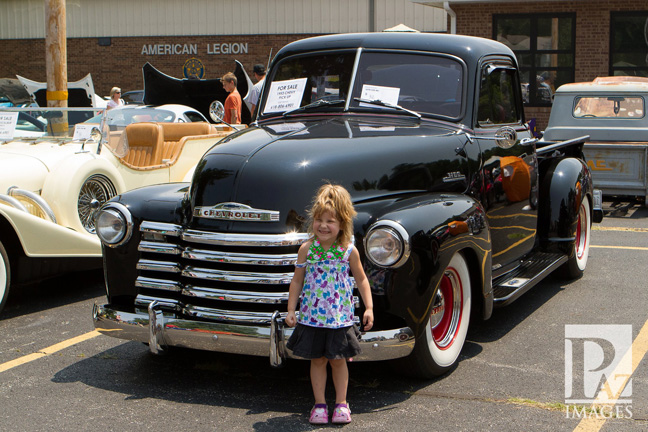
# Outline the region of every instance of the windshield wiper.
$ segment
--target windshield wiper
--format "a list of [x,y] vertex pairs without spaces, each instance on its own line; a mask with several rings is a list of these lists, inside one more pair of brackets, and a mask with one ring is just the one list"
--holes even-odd
[[299,112],[301,112],[317,108],[324,106],[328,106],[337,105],[345,103],[345,100],[341,99],[330,100],[320,99],[317,101],[283,113],[283,117]]
[[420,119],[421,115],[414,111],[404,108],[399,105],[395,105],[384,102],[380,100],[371,100],[355,97],[354,100],[355,101],[362,103],[370,104],[389,108],[405,112]]

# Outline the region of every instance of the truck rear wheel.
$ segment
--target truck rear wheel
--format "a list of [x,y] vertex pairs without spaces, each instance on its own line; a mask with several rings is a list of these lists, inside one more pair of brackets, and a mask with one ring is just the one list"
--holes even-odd
[[558,269],[559,275],[565,278],[572,279],[576,279],[582,277],[587,264],[589,251],[592,220],[588,197],[586,195],[581,202],[576,223],[576,229],[574,234],[575,240],[569,243],[568,250],[568,261]]
[[5,303],[9,294],[9,290],[11,278],[10,277],[10,265],[7,253],[1,241],[0,244],[0,313],[4,307]]
[[416,342],[415,347],[411,355],[405,360],[410,371],[418,377],[430,378],[444,374],[455,366],[466,339],[471,309],[471,285],[467,263],[462,253],[455,253],[444,272],[437,295],[433,301],[425,330]]

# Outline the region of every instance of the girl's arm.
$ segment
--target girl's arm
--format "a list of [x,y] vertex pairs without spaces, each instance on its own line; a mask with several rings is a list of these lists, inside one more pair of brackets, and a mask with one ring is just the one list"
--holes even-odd
[[364,331],[370,330],[373,326],[374,321],[373,308],[373,301],[368,280],[362,266],[359,254],[355,246],[350,253],[349,261],[351,272],[355,280],[365,307],[365,311],[363,317]]
[[[305,267],[297,268],[296,266],[294,274],[289,287],[288,312],[285,322],[289,327],[293,327],[296,325],[297,321],[295,312],[300,294],[303,287],[305,272]],[[301,246],[298,252],[297,264],[305,263],[308,251],[312,242],[308,241]]]

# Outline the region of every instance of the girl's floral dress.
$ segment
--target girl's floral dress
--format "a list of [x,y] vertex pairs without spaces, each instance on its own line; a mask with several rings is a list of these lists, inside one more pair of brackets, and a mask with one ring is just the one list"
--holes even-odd
[[298,323],[312,327],[339,328],[352,326],[354,322],[353,286],[349,274],[349,258],[353,245],[349,244],[346,249],[335,242],[328,251],[324,250],[316,238],[307,253],[306,263],[296,265],[300,267],[305,266],[305,278],[300,300],[300,310],[298,316]]

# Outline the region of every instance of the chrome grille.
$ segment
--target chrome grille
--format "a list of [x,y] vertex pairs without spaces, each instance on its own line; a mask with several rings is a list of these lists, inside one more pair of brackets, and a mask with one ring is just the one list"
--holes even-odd
[[136,283],[140,293],[136,300],[136,307],[145,308],[153,301],[158,301],[164,310],[194,317],[225,322],[269,323],[275,310],[279,310],[284,318],[287,306],[289,285],[292,279],[299,246],[309,237],[304,233],[272,234],[260,234],[218,233],[194,230],[185,230],[179,225],[144,221],[140,226],[141,239],[138,249],[141,255],[137,265],[138,275]]

